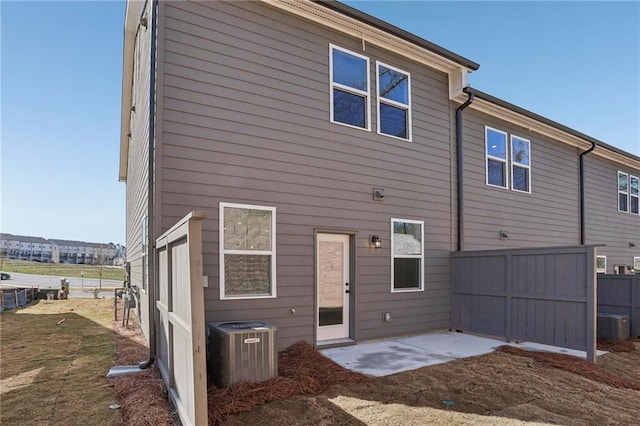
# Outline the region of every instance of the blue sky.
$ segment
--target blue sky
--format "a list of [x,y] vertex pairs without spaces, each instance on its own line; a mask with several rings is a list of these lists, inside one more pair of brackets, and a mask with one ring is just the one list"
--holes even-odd
[[[125,243],[125,185],[117,181],[118,166],[124,1],[58,2],[1,1],[1,65],[0,230],[4,232],[100,242]],[[350,1],[346,3],[480,63],[481,68],[469,77],[472,86],[640,156],[640,2],[519,2]]]

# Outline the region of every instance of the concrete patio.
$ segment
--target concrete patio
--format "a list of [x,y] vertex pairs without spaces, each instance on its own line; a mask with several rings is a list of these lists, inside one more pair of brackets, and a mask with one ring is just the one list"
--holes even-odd
[[[558,347],[528,342],[514,343],[508,343],[501,340],[456,332],[444,331],[395,339],[371,342],[342,347],[324,349],[320,352],[345,368],[373,376],[384,376],[411,370],[426,366],[444,363],[457,359],[486,354],[492,352],[498,347],[506,344],[523,349],[533,351],[542,351],[559,353],[586,358],[586,352]],[[597,351],[598,356],[605,354],[605,351]]]

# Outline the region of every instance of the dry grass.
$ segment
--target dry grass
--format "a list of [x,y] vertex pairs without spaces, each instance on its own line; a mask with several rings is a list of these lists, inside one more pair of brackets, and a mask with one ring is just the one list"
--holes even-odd
[[117,397],[113,388],[104,376],[112,361],[114,348],[111,327],[112,306],[110,300],[76,299],[59,301],[42,301],[14,311],[4,311],[0,317],[2,336],[0,343],[0,389],[2,401],[0,412],[1,423],[7,425],[30,424],[85,424],[116,425],[120,423],[120,411],[109,409],[109,405],[116,401]]

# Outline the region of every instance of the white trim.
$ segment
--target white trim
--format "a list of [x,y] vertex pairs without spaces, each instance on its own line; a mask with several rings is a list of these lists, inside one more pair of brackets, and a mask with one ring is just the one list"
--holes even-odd
[[[616,199],[617,207],[618,212],[628,213],[630,210],[629,184],[629,174],[621,171],[617,171],[616,179],[617,195]],[[620,175],[624,175],[626,177],[627,185],[627,191],[620,191]],[[623,194],[627,196],[626,210],[620,210],[620,195]]]
[[148,219],[147,215],[143,215],[141,219],[140,225],[141,241],[141,259],[142,275],[141,284],[142,290],[146,291],[148,287],[148,280],[149,276],[148,269],[148,252],[147,254],[148,246]]
[[[411,94],[411,74],[408,72],[380,61],[376,60],[375,66],[376,78],[376,107],[377,129],[378,134],[401,140],[412,142],[412,117]],[[380,80],[379,67],[382,66],[393,71],[403,74],[407,76],[407,104],[406,104],[382,97],[380,93]],[[381,103],[407,111],[406,120],[406,131],[407,137],[403,138],[393,135],[381,132],[381,122],[380,107]]]
[[[628,205],[629,209],[629,213],[636,215],[640,215],[640,178],[637,178],[639,177],[633,175],[629,175],[628,188],[629,194]],[[632,186],[632,182],[631,181],[635,179],[638,183],[639,191],[639,193],[634,195],[631,191]],[[631,207],[631,200],[634,198],[638,200],[638,210],[636,213],[632,212]]]
[[[509,140],[507,132],[502,131],[489,126],[485,126],[485,165],[484,163],[485,171],[485,184],[491,187],[503,189],[509,189],[509,149],[508,140]],[[505,159],[488,154],[488,130],[504,135],[505,151]],[[489,183],[488,164],[489,159],[497,161],[503,163],[504,171],[505,174],[504,179],[505,185],[501,186]]]
[[633,259],[633,268],[636,273],[640,272],[640,256],[634,256]]
[[[532,177],[531,168],[531,143],[529,139],[526,139],[516,135],[510,134],[509,143],[509,149],[510,153],[509,157],[510,163],[511,181],[510,179],[511,186],[511,190],[522,193],[526,193],[531,194],[531,175]],[[528,147],[528,152],[529,164],[527,165],[520,163],[514,161],[513,154],[513,142],[514,138],[526,143]],[[523,168],[527,170],[528,176],[528,190],[526,191],[514,188],[513,179],[514,174],[512,169],[515,167]]]
[[[391,280],[390,278],[391,286],[391,293],[400,293],[411,292],[424,291],[424,221],[395,218],[391,218]],[[421,255],[395,255],[394,232],[394,223],[406,223],[421,224]],[[419,288],[397,289],[395,288],[394,275],[394,258],[415,258],[420,259],[420,281]]]
[[[276,298],[276,208],[271,206],[265,206],[220,202],[219,205],[219,272],[220,280],[219,284],[220,300],[257,299],[272,298]],[[242,250],[224,250],[224,208],[235,208],[251,210],[263,210],[271,212],[271,250],[264,251]],[[271,256],[270,269],[270,279],[271,289],[270,294],[258,295],[229,296],[225,294],[225,285],[224,254],[246,254]]]
[[[330,43],[329,46],[329,80],[330,102],[330,122],[348,127],[367,131],[371,131],[371,117],[370,94],[370,61],[368,57]],[[333,73],[333,51],[335,50],[365,60],[366,64],[366,91],[355,88],[334,82]],[[350,124],[334,120],[334,87],[345,92],[365,98],[365,114],[366,126],[364,127],[355,126]]]
[[[607,256],[603,255],[597,255],[596,258],[596,265],[595,263],[596,269],[596,273],[605,273],[606,275],[606,260]],[[603,258],[604,260],[604,268],[600,269],[597,267],[598,261],[598,259],[600,259]]]

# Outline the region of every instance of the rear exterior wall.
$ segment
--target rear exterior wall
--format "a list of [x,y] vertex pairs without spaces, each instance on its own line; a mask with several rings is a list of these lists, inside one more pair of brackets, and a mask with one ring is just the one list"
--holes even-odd
[[[614,265],[620,265],[633,266],[634,257],[640,257],[640,215],[618,211],[618,192],[617,175],[618,171],[640,177],[640,170],[631,168],[611,161],[596,155],[590,154],[585,157],[585,164],[586,244],[604,244],[606,246],[598,249],[598,254],[606,256],[606,271],[610,274],[614,273]],[[630,247],[629,242],[633,243],[636,247]]]
[[[464,113],[464,229],[464,250],[475,250],[501,248],[516,248],[573,245],[580,243],[579,208],[579,174],[577,149],[555,140],[467,107]],[[530,176],[531,194],[486,185],[485,126],[493,128],[530,141]],[[508,238],[500,239],[500,230],[508,233]]]
[[[160,234],[194,208],[206,212],[203,229],[204,274],[209,277],[204,301],[207,321],[262,319],[277,326],[279,350],[301,339],[313,344],[315,325],[315,279],[314,236],[317,229],[355,233],[355,283],[351,286],[356,302],[354,339],[366,340],[450,327],[450,253],[452,249],[451,127],[447,76],[369,44],[363,52],[362,40],[353,39],[265,5],[248,2],[168,2],[161,5],[164,22],[162,45],[162,163],[159,177]],[[277,299],[219,300],[219,202],[272,206],[277,208]],[[330,123],[329,88],[329,43],[370,57],[372,132]],[[413,143],[376,134],[375,97],[375,63],[376,59],[412,73]],[[391,217],[425,221],[425,291],[409,293],[390,293],[391,255],[390,247]],[[373,233],[381,236],[384,248],[371,250],[367,241]],[[372,201],[372,188],[385,188],[384,202]],[[381,322],[382,311],[392,312],[392,322]]]

